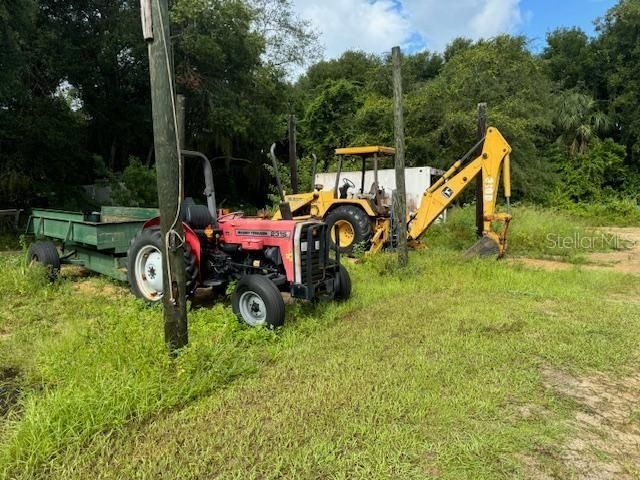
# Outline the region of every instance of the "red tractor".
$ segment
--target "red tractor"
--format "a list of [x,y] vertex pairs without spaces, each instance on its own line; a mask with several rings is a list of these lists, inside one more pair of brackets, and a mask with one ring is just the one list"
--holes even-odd
[[[185,257],[187,294],[192,295],[198,287],[226,289],[231,282],[236,282],[232,297],[233,310],[240,319],[252,326],[265,325],[276,328],[284,323],[285,309],[282,293],[288,293],[294,298],[312,301],[325,299],[347,300],[351,292],[351,282],[347,270],[341,265],[339,251],[331,257],[327,224],[317,220],[272,220],[245,217],[242,212],[224,214],[217,213],[212,169],[209,160],[198,152],[184,151],[183,155],[200,159],[204,170],[206,205],[197,205],[190,197],[184,200],[182,210],[183,226],[185,233]],[[150,303],[160,302],[163,295],[162,246],[159,217],[145,223],[143,228],[131,242],[128,252],[127,270],[131,292]]]

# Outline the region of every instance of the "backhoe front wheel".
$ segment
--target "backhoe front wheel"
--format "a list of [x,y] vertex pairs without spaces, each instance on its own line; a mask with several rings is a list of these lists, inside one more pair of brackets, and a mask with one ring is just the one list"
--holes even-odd
[[253,327],[262,326],[266,326],[272,328],[280,327],[284,324],[285,316],[285,305],[281,293],[273,282],[268,278],[261,275],[246,275],[239,280],[233,293],[232,298],[232,304],[233,310],[240,320]]
[[332,248],[335,248],[336,240],[336,235],[335,230],[337,226],[339,232],[340,246],[340,252],[344,254],[352,254],[356,245],[363,244],[367,246],[371,239],[373,234],[371,222],[365,211],[360,208],[350,205],[344,205],[336,208],[327,215],[325,220],[330,230],[330,240]]
[[[162,242],[160,228],[156,226],[142,230],[131,242],[128,252],[128,279],[131,291],[134,295],[150,304],[155,304],[161,301],[164,293],[163,284],[164,267],[162,260]],[[197,284],[198,269],[195,257],[189,245],[185,244],[184,248],[185,264],[186,290],[187,296],[191,296],[195,291]]]

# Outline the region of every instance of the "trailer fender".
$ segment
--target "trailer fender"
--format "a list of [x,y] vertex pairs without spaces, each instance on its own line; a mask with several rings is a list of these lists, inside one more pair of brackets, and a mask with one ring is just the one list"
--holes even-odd
[[[196,264],[198,267],[198,271],[202,273],[201,262],[201,246],[200,241],[196,233],[187,224],[183,222],[183,229],[185,233],[185,241],[191,248],[196,260]],[[156,217],[150,220],[148,220],[143,226],[143,230],[160,224],[160,217]]]

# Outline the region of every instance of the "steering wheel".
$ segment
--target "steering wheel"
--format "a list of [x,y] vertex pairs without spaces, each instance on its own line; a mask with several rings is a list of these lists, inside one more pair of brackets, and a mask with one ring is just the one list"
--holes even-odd
[[242,211],[236,211],[221,215],[218,218],[218,220],[224,219],[228,217],[242,217],[244,216],[244,212]]
[[355,183],[349,179],[348,178],[344,178],[342,182],[350,188],[354,188],[355,190],[356,186]]

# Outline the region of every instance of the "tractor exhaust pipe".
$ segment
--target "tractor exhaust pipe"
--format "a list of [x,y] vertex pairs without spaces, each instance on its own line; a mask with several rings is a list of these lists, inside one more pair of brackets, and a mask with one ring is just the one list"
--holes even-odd
[[271,158],[278,191],[281,199],[281,202],[285,202],[285,194],[282,185],[278,167],[278,162],[275,153],[276,144],[274,142],[270,149],[270,156]]
[[274,142],[270,149],[270,155],[271,159],[277,186],[278,192],[280,196],[280,203],[279,207],[282,219],[287,220],[293,220],[293,217],[290,205],[288,202],[286,202],[284,190],[283,190],[280,176],[278,166],[278,162],[275,153],[276,144]]

